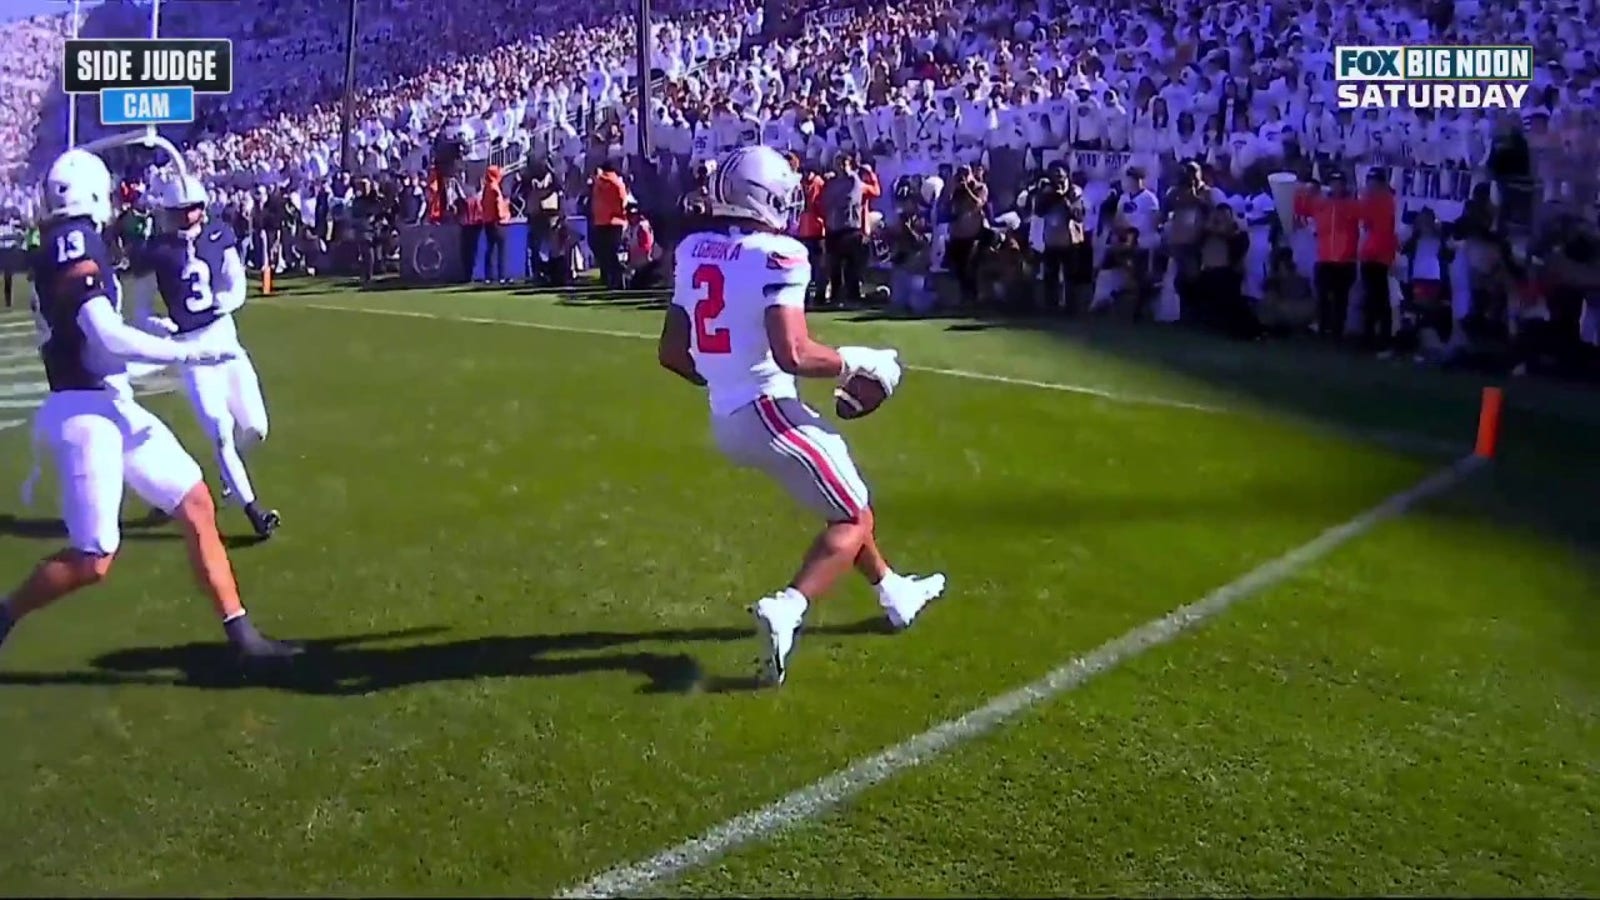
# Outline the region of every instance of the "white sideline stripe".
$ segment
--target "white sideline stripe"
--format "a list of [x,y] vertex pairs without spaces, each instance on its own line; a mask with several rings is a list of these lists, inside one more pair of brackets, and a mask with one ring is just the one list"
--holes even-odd
[[0,330],[23,329],[27,328],[34,324],[28,319],[13,319],[9,318],[0,319]]
[[[136,388],[136,396],[141,399],[174,393],[177,389],[176,384],[166,383],[160,383],[147,389]],[[0,409],[35,409],[44,396],[41,394],[35,397],[16,400],[6,400],[0,401]],[[0,419],[0,433],[27,424],[29,419]]]
[[1191,603],[1136,628],[1055,669],[1037,681],[996,698],[978,708],[859,761],[767,805],[731,819],[695,837],[638,862],[610,869],[557,895],[563,898],[624,896],[649,891],[740,846],[760,840],[818,816],[895,775],[931,761],[966,742],[994,731],[1029,709],[1078,688],[1089,680],[1222,614],[1238,602],[1281,581],[1380,524],[1400,516],[1421,501],[1449,490],[1485,462],[1469,455],[1364,512]]
[[14,397],[36,397],[41,396],[49,392],[49,386],[47,382],[42,380],[33,380],[35,381],[8,383],[0,383],[0,399]]
[[[1121,403],[1155,406],[1218,414],[1231,412],[1223,407],[1165,398],[1125,394],[1089,386],[1034,380],[967,370],[907,365],[905,369],[951,377],[1043,389],[1089,396]],[[657,335],[636,332],[504,319],[447,315],[417,311],[354,307],[319,303],[300,303],[292,305],[312,309],[435,320],[524,327],[547,331],[634,339],[655,340]]]

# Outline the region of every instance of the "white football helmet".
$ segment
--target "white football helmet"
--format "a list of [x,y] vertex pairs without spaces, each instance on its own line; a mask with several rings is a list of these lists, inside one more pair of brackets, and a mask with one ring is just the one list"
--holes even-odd
[[209,198],[205,187],[197,178],[187,175],[177,175],[162,183],[160,190],[155,199],[158,207],[168,210],[179,210],[189,207],[199,206],[203,207],[208,204]]
[[764,145],[735,149],[717,165],[711,177],[709,195],[712,215],[754,220],[776,230],[786,230],[800,201],[800,178],[786,158],[776,150]]
[[99,157],[86,150],[74,148],[57,157],[47,170],[42,189],[43,218],[48,219],[88,217],[98,226],[105,226],[113,220],[112,198],[112,180],[109,170]]

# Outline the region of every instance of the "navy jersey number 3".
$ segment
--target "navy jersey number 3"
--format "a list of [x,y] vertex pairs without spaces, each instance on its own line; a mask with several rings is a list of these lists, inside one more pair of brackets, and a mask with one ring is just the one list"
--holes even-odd
[[179,335],[201,330],[232,311],[218,305],[213,279],[225,270],[226,252],[238,246],[235,234],[227,224],[207,223],[194,238],[178,232],[163,233],[151,239],[134,268],[140,275],[153,275],[169,316]]

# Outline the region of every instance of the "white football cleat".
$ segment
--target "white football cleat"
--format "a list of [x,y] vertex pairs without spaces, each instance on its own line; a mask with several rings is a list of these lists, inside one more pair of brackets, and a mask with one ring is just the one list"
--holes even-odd
[[789,590],[782,593],[761,599],[750,609],[756,620],[762,644],[763,681],[771,685],[781,685],[786,677],[787,661],[795,646],[808,603],[797,591]]
[[927,576],[904,576],[897,578],[894,586],[883,593],[880,602],[892,626],[898,631],[907,628],[927,605],[942,594],[947,583],[944,574],[935,573]]

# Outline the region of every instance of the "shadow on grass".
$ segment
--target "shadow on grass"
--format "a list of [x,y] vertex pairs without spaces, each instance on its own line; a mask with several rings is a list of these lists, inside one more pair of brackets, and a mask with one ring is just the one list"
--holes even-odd
[[[11,514],[0,515],[0,535],[40,540],[65,539],[69,536],[64,522],[60,518],[40,517],[21,517]],[[119,525],[124,540],[177,540],[181,538],[175,531],[157,531],[171,520],[153,511],[142,518],[122,521]]]
[[[39,540],[67,540],[68,532],[64,522],[60,518],[38,517],[20,517],[10,514],[0,515],[0,535]],[[182,539],[182,535],[168,527],[172,521],[169,517],[152,510],[142,518],[122,521],[119,526],[123,541],[177,541]],[[223,541],[230,550],[245,549],[259,545],[267,540],[254,534],[224,534]]]
[[[1042,335],[1081,356],[1115,359],[1228,394],[1225,406],[1295,421],[1406,451],[1408,442],[1393,439],[1414,436],[1410,449],[1441,445],[1471,452],[1484,387],[1499,386],[1506,392],[1499,455],[1490,476],[1479,480],[1472,495],[1489,502],[1492,512],[1480,503],[1478,514],[1539,529],[1562,541],[1600,552],[1600,391],[1587,383],[1539,378],[1513,378],[1479,372],[1420,366],[1409,361],[1378,360],[1375,355],[1319,342],[1309,336],[1243,343],[1182,326],[1103,319],[973,313],[954,318],[946,332],[1005,331]],[[843,319],[860,322],[890,321],[896,317],[868,311]],[[1451,508],[1459,516],[1471,507],[1459,503]]]
[[[706,675],[690,653],[638,649],[638,644],[686,644],[751,640],[753,630],[723,627],[633,632],[588,631],[546,635],[494,636],[458,640],[424,641],[447,631],[442,627],[306,641],[306,653],[288,663],[245,668],[226,644],[210,642],[116,650],[94,658],[91,670],[76,672],[0,672],[0,686],[109,685],[151,685],[213,690],[264,688],[317,696],[357,696],[429,683],[511,677],[565,677],[607,672],[631,673],[644,679],[640,693],[682,693],[735,690],[748,683],[742,679]],[[882,616],[876,616],[845,626],[808,626],[806,634],[843,637],[889,633]],[[414,641],[396,646],[383,645],[400,640]]]

